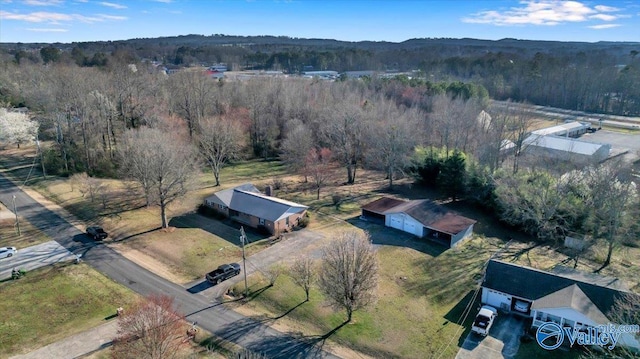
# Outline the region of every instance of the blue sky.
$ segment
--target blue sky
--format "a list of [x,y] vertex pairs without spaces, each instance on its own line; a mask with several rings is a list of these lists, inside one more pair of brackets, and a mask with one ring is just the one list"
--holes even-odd
[[193,34],[266,35],[358,41],[366,40],[399,42],[413,38],[473,38],[495,40],[505,38],[568,41],[640,41],[640,1],[615,0],[575,1],[540,0],[523,1],[455,0],[398,0],[394,1],[370,0],[137,0],[130,1],[118,0],[97,1],[88,0],[0,0],[0,42],[68,42],[113,40]]

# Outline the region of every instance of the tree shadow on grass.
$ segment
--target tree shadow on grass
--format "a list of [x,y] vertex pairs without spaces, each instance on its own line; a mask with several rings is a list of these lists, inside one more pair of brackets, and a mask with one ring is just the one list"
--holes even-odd
[[288,315],[296,309],[306,303],[308,302],[305,300],[292,307],[282,314],[276,317],[271,317],[270,319],[274,321],[275,321],[284,317]]
[[[199,228],[219,237],[236,246],[241,246],[240,239],[240,232],[239,230],[242,225],[230,220],[224,220],[222,221],[204,216],[197,213],[190,213],[180,216],[174,217],[170,220],[169,225],[178,228]],[[249,243],[255,242],[269,237],[268,236],[260,233],[245,225],[243,226]]]
[[269,358],[321,358],[332,357],[322,349],[326,340],[349,322],[345,322],[323,335],[305,335],[299,332],[294,332],[280,333],[263,324],[271,319],[258,320],[249,318],[244,318],[221,327],[216,331],[212,333],[218,340],[213,340],[214,343],[220,340],[236,343],[254,352],[262,354]]
[[[464,331],[458,340],[458,346],[461,347],[466,338],[480,306],[480,297],[481,293],[479,291],[474,299],[475,290],[471,290],[443,316],[447,320],[442,324],[442,328],[450,322],[464,326]],[[459,322],[464,319],[462,323]]]
[[154,232],[162,229],[162,227],[158,227],[145,231],[129,235],[122,238],[116,239],[115,238],[112,242],[116,243],[125,241],[137,236],[145,234]]

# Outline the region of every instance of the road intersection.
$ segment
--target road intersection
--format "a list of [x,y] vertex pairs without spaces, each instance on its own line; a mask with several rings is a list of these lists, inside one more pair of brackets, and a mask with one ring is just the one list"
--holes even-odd
[[20,211],[20,215],[59,244],[74,253],[82,255],[82,260],[113,280],[144,296],[161,293],[173,297],[180,311],[186,315],[187,320],[197,322],[199,326],[222,339],[227,340],[254,351],[262,353],[271,358],[339,358],[321,349],[325,338],[321,337],[302,337],[277,331],[259,321],[245,317],[223,306],[220,302],[195,293],[191,293],[181,286],[152,273],[124,257],[106,245],[89,245],[90,239],[70,223],[32,198],[0,173],[0,202],[11,203],[13,195]]

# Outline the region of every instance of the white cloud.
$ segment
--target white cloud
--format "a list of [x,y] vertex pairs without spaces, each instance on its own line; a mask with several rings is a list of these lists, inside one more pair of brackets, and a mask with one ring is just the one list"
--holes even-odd
[[111,20],[118,21],[127,20],[128,18],[124,16],[118,16],[102,14],[98,14],[99,17],[106,20]]
[[127,7],[127,6],[115,3],[107,2],[99,2],[100,5],[116,9],[126,9]]
[[617,16],[606,14],[598,14],[590,16],[590,18],[595,19],[597,19],[605,21],[612,21],[618,18]]
[[60,5],[64,2],[61,0],[26,0],[22,2],[26,5],[35,6],[55,6]]
[[76,21],[84,23],[90,23],[103,22],[107,20],[125,20],[128,18],[121,16],[116,16],[100,14],[95,16],[88,16],[77,14],[69,14],[49,12],[34,12],[27,14],[12,13],[5,11],[0,11],[0,20],[12,20],[29,22],[34,23],[60,24],[64,22],[71,22]]
[[58,28],[28,28],[25,30],[33,32],[66,32],[70,31],[68,29]]
[[589,28],[598,30],[601,29],[607,29],[612,28],[619,27],[622,25],[620,24],[602,24],[598,25],[588,26]]
[[476,13],[462,19],[462,21],[467,23],[488,24],[500,26],[529,25],[547,25],[551,26],[569,22],[582,22],[594,19],[609,21],[616,19],[616,16],[608,14],[602,14],[606,12],[620,11],[616,8],[602,5],[598,5],[592,8],[585,4],[577,1],[539,0],[529,0],[525,1],[520,1],[521,6],[502,10],[489,10]]
[[597,5],[593,8],[595,8],[595,10],[603,12],[613,12],[620,11],[621,9],[614,7],[607,6],[603,5]]
[[38,23],[42,22],[46,22],[55,23],[62,21],[70,21],[74,18],[72,15],[59,13],[45,12],[34,12],[27,14],[23,14],[13,13],[5,11],[0,11],[0,19],[5,20],[15,20]]

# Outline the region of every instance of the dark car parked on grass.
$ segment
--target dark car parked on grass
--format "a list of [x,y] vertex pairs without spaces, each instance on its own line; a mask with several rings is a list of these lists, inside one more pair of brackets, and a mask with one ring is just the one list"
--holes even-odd
[[103,230],[103,228],[96,226],[90,226],[92,227],[87,227],[86,232],[87,234],[95,240],[102,240],[107,238],[108,237],[108,233]]
[[233,263],[229,264],[224,264],[220,266],[215,270],[206,274],[206,279],[209,283],[216,284],[235,276],[240,274],[241,269],[239,263]]

